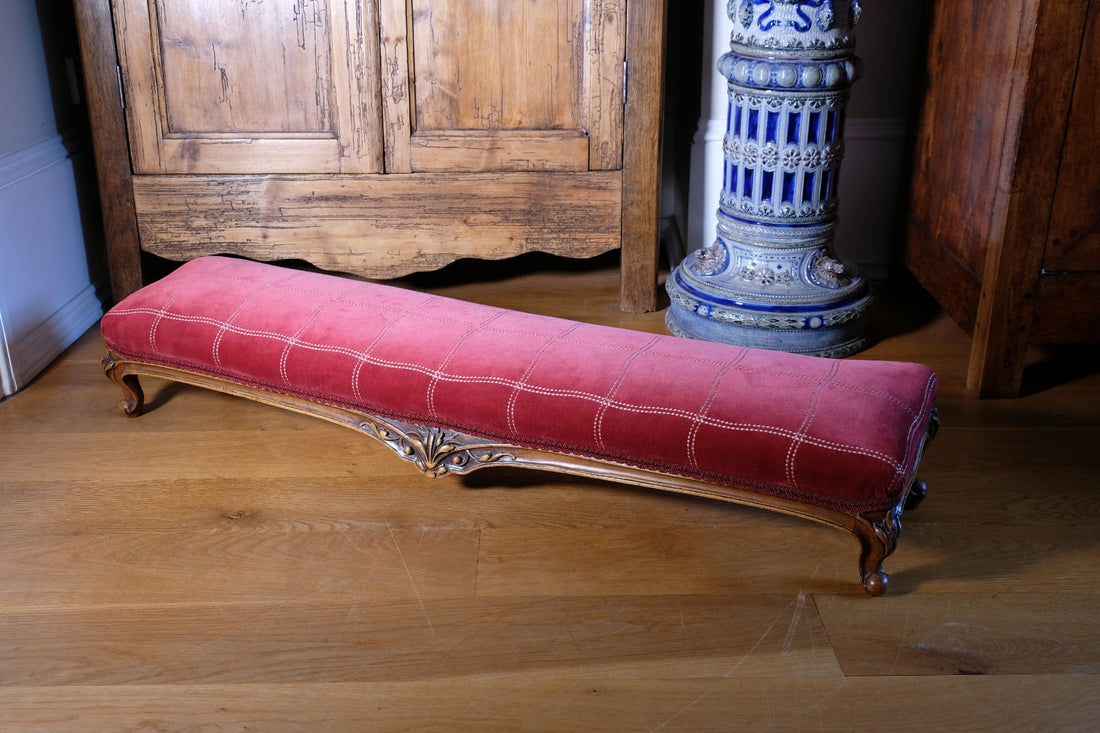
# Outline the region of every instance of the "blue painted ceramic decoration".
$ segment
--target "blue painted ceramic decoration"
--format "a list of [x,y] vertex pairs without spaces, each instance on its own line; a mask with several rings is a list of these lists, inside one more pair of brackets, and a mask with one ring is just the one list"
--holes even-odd
[[674,334],[707,340],[832,357],[846,356],[865,347],[871,295],[867,283],[852,267],[832,254],[837,218],[838,177],[844,150],[844,116],[850,88],[860,73],[859,60],[854,56],[855,30],[861,11],[859,0],[730,0],[726,8],[734,24],[730,50],[717,65],[728,83],[729,104],[724,149],[723,187],[717,215],[717,237],[711,245],[690,254],[670,275],[666,284],[672,303],[665,321]]

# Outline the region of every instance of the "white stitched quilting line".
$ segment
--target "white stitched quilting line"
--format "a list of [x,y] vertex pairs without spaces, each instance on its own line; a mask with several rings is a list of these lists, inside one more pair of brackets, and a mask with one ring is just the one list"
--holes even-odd
[[167,301],[160,309],[148,309],[155,314],[147,335],[148,342],[153,353],[160,353],[159,345],[157,343],[156,336],[161,320],[168,315],[167,309],[170,308],[179,297],[186,289],[187,283],[181,283],[174,294]]
[[806,432],[816,416],[821,397],[828,386],[839,370],[840,360],[834,360],[830,365],[828,373],[822,377],[811,395],[802,423],[793,437],[789,446],[786,459],[786,470],[789,487],[793,490],[799,490],[794,468],[794,460],[800,446],[805,440]]
[[688,431],[687,442],[685,447],[689,464],[694,468],[698,469],[698,462],[696,452],[696,439],[701,424],[701,418],[707,415],[716,398],[720,386],[731,369],[735,367],[747,353],[743,350],[736,358],[727,363],[714,375],[706,397],[699,409]]
[[[265,281],[258,281],[256,286],[253,290],[246,294],[234,310],[223,323],[224,325],[220,327],[211,345],[211,357],[214,364],[221,366],[220,345],[224,334],[229,324],[239,315],[246,305],[254,299],[257,295],[270,287],[273,283]],[[291,278],[293,273],[291,273],[278,282],[285,282]]]
[[[868,387],[861,383],[851,381],[851,375],[838,372],[831,382],[834,387],[842,387],[851,391],[878,397],[892,403],[910,415],[916,417],[921,416],[906,401],[888,392]],[[819,381],[819,376],[767,367],[741,364],[741,360],[749,354],[749,349],[743,349],[734,361],[738,363],[738,371],[745,373],[767,374],[773,376],[781,376],[802,381]],[[726,365],[730,360],[674,353],[668,353],[654,348],[650,353],[655,356],[665,359],[705,365]]]
[[595,443],[601,450],[605,449],[602,433],[602,422],[608,408],[621,385],[625,380],[626,374],[632,364],[651,346],[658,340],[660,336],[653,336],[648,342],[631,353],[625,361],[621,363],[616,377],[605,398],[601,403],[593,420],[593,438]]
[[[479,324],[467,323],[465,332],[454,342],[448,352],[440,363],[437,371],[442,375],[444,369],[448,366],[461,346],[465,343],[467,339],[487,324],[501,317],[505,311],[499,311],[491,315],[488,320]],[[426,408],[432,418],[437,416],[434,402],[435,396],[435,389],[439,379],[433,375],[426,390]]]
[[559,343],[566,342],[566,336],[580,327],[581,323],[572,323],[566,330],[554,335],[550,338],[546,339],[530,360],[523,373],[517,381],[510,395],[506,405],[506,424],[512,435],[518,435],[518,429],[515,420],[515,407],[518,397],[530,376],[545,353],[552,345]]
[[903,462],[896,464],[894,480],[890,484],[890,489],[896,488],[899,482],[905,479],[907,471],[913,468],[912,464],[920,447],[919,443],[914,445],[914,433],[919,430],[924,431],[927,427],[926,421],[931,406],[931,402],[937,380],[937,376],[933,372],[927,379],[924,387],[919,410],[914,410],[906,405],[906,410],[913,416],[907,434],[904,448]]
[[[311,324],[324,309],[333,303],[341,301],[347,295],[365,287],[361,284],[354,288],[338,295],[334,295],[330,292],[324,295],[325,300],[317,305],[311,313],[301,323],[292,338],[295,342],[299,341],[298,336]],[[287,364],[293,344],[288,342],[285,346],[280,358],[279,372],[284,384],[290,386],[290,381],[287,369]]]
[[414,314],[433,300],[433,296],[424,296],[420,301],[400,309],[386,308],[381,308],[377,310],[388,311],[393,314],[392,318],[385,322],[365,349],[357,352],[352,352],[356,358],[356,363],[350,375],[352,392],[356,400],[362,401],[363,399],[360,388],[359,376],[364,365],[371,362],[369,355],[377,345],[393,328],[398,322]]
[[[914,435],[915,431],[927,429],[921,417],[928,413],[931,407],[930,404],[937,380],[937,376],[933,373],[929,377],[926,382],[922,399],[921,408],[917,414],[917,418],[912,421],[907,436],[906,445],[909,446],[913,444]],[[906,457],[906,466],[913,459],[907,454]],[[904,471],[904,466],[899,469],[899,471]],[[919,449],[914,447],[914,451]]]
[[[414,362],[405,362],[378,358],[344,347],[300,341],[277,332],[262,331],[226,324],[227,330],[245,336],[270,339],[283,342],[294,341],[296,346],[320,352],[338,354],[378,367],[414,372],[454,384],[493,384],[521,390],[527,393],[542,396],[581,399],[639,415],[679,418],[689,422],[697,419],[703,425],[733,432],[757,432],[791,439],[799,435],[794,431],[773,426],[748,423],[737,423],[706,416],[685,409],[640,405],[611,400],[604,395],[578,390],[555,389],[520,383],[514,379],[489,376],[464,376],[447,374]],[[801,439],[804,444],[853,455],[859,455],[881,461],[896,471],[899,464],[889,455],[878,451],[802,435]],[[221,320],[202,316],[184,316],[177,314],[166,314],[165,318],[183,322],[222,325]],[[132,308],[116,312],[120,315],[157,313],[157,308]]]
[[907,402],[897,396],[881,390],[870,388],[860,384],[851,382],[841,377],[841,379],[836,379],[831,383],[835,387],[842,387],[851,391],[874,396],[892,403],[912,417],[919,417],[919,413],[912,408]]

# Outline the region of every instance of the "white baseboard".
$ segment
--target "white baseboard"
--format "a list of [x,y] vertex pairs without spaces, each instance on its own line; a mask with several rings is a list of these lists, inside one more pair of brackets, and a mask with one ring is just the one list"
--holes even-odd
[[70,156],[66,146],[71,136],[56,134],[43,139],[21,149],[0,156],[0,190],[11,186],[15,186],[53,166],[66,163]]
[[0,312],[0,399],[14,394],[16,390],[15,374],[8,347],[2,312]]
[[[15,343],[0,342],[0,382],[2,382],[5,396],[13,394],[27,385],[63,352],[99,320],[103,314],[102,305],[96,296],[94,287],[89,285],[44,321]],[[4,333],[0,329],[0,338]]]
[[1,396],[9,396],[23,388],[102,316],[102,307],[89,280],[86,250],[72,156],[87,153],[86,132],[72,130],[52,135],[20,149],[0,156],[0,380]]

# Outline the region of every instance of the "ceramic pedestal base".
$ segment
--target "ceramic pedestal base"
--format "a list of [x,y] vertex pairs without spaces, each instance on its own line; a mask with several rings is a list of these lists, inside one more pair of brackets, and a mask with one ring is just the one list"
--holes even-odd
[[867,348],[867,313],[872,298],[865,286],[849,290],[832,302],[789,303],[765,302],[759,298],[748,299],[736,291],[691,275],[690,271],[679,269],[670,276],[666,286],[674,303],[666,315],[666,325],[674,335],[730,344],[834,358],[847,356]]
[[669,276],[666,287],[672,302],[665,321],[674,335],[732,344],[829,357],[844,357],[866,348],[871,292],[865,280],[831,253],[829,246],[835,224],[779,227],[741,221],[720,211],[719,218],[719,239],[711,246],[691,253]]

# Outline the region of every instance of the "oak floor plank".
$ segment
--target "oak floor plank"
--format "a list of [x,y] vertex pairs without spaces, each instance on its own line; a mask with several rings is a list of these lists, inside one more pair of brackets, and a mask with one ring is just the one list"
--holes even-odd
[[[759,586],[862,597],[858,585],[858,545],[848,535],[833,529],[808,525],[770,525],[764,521],[750,530],[735,528],[630,529],[574,530],[572,543],[564,544],[549,530],[484,530],[480,546],[478,595],[512,594],[517,583],[533,582],[561,593],[586,593],[619,588],[631,593],[669,593],[739,592]],[[1100,586],[1100,534],[1095,525],[1073,526],[1042,524],[1023,528],[1009,524],[928,523],[911,520],[903,523],[903,541],[884,566],[891,575],[891,594],[973,592],[1048,592]]]
[[1052,593],[1100,586],[1100,538],[1095,525],[1017,524],[1003,523],[926,523],[903,520],[903,539],[899,548],[889,559],[887,567],[891,573],[891,592],[895,595],[949,593],[1006,594],[1036,592]]
[[238,430],[184,432],[166,431],[128,433],[121,437],[100,433],[91,436],[73,433],[23,434],[6,434],[0,456],[12,481],[32,480],[47,470],[59,480],[78,480],[97,470],[103,475],[118,469],[124,478],[130,477],[163,480],[198,478],[232,479],[237,477],[272,478],[289,475],[366,475],[382,455],[362,448],[365,441],[353,444],[344,440],[308,440],[307,436],[317,436],[312,431]]
[[0,688],[0,707],[28,733],[83,733],[88,730],[233,731],[425,731],[486,730],[548,732],[571,730],[614,733],[625,731],[723,732],[733,730],[921,733],[931,730],[983,731],[992,729],[1091,733],[1100,714],[1100,699],[1095,694],[1098,677],[1054,675],[937,677],[756,678],[752,679],[686,680],[657,677],[641,680],[608,679],[597,674],[582,680],[529,677],[518,680],[425,680],[404,682],[225,685],[127,685]]
[[[522,476],[512,469],[489,469],[479,476],[430,480],[386,453],[368,476],[300,476],[209,478],[149,478],[126,480],[103,474],[62,481],[5,481],[7,512],[0,512],[0,533],[16,536],[23,534],[183,530],[211,530],[262,526],[272,530],[315,527],[319,531],[379,527],[444,529],[606,527],[655,526],[752,527],[761,524],[773,526],[806,526],[806,522],[721,503],[637,489],[604,482],[529,471]],[[505,479],[494,486],[493,477]]]
[[[918,598],[890,598],[880,604],[860,604],[839,596],[815,598],[845,675],[878,675],[882,676],[941,675],[1100,674],[1100,637],[1095,632],[1096,617],[1100,612],[1100,594],[1082,589],[1076,592],[997,594],[967,593],[924,595]],[[1030,622],[1039,616],[1045,620],[1040,625]]]
[[793,598],[777,595],[542,597],[467,600],[429,598],[398,602],[369,585],[355,583],[345,599],[324,601],[315,594],[286,595],[284,600],[247,603],[211,599],[207,602],[146,605],[120,599],[115,604],[5,610],[0,615],[0,652],[6,662],[0,672],[0,689],[11,686],[217,684],[324,681],[381,681],[494,676],[506,679],[533,675],[569,678],[609,675],[640,679],[661,676],[684,678],[726,678],[746,676],[834,677],[841,673],[811,599],[803,595]]
[[0,567],[4,568],[4,582],[0,584],[0,603],[7,607],[72,605],[178,603],[199,599],[212,602],[257,601],[281,602],[289,597],[347,597],[368,588],[373,595],[395,599],[473,597],[476,582],[478,531],[470,530],[396,529],[388,526],[317,532],[301,526],[282,530],[236,528],[207,532],[126,532],[6,538],[0,548]]
[[479,597],[513,595],[529,587],[531,593],[550,592],[563,595],[587,595],[599,592],[670,594],[744,593],[756,588],[783,589],[789,593],[864,593],[858,582],[858,543],[843,532],[805,522],[799,524],[762,522],[748,531],[723,527],[676,528],[571,529],[568,543],[552,530],[484,530],[481,538],[477,593]]

